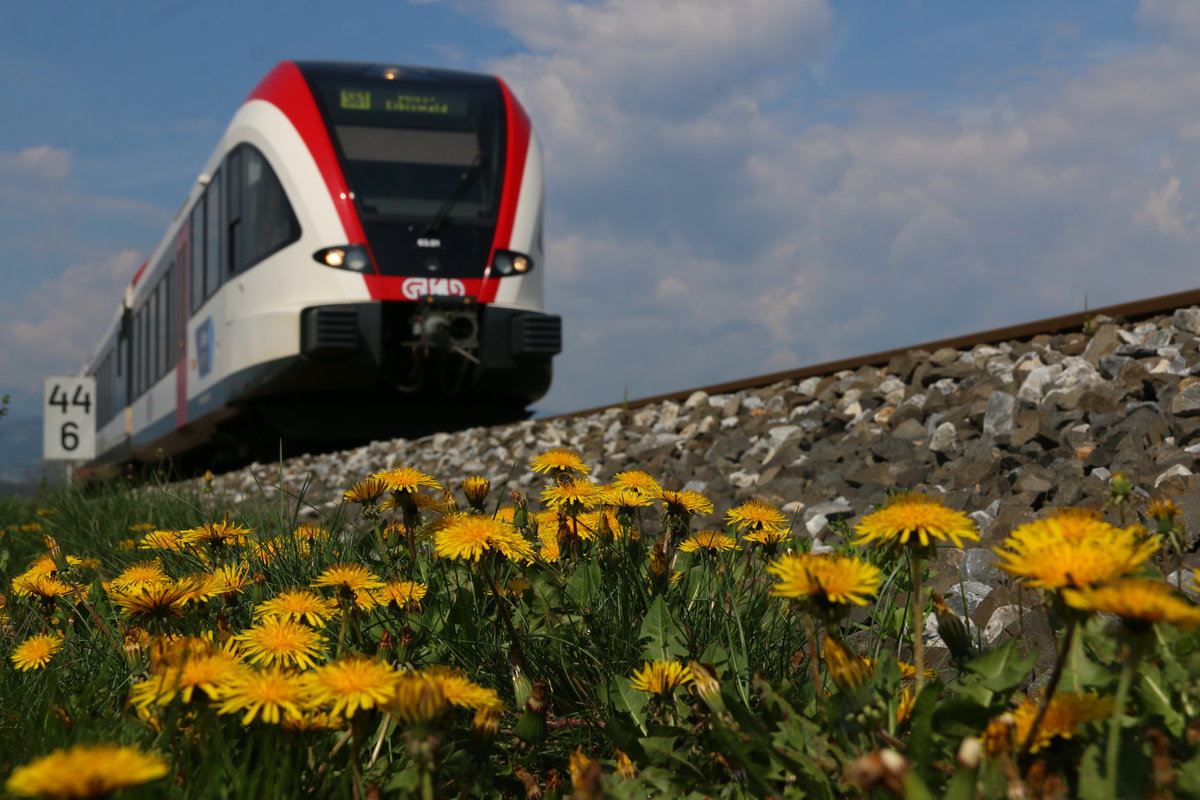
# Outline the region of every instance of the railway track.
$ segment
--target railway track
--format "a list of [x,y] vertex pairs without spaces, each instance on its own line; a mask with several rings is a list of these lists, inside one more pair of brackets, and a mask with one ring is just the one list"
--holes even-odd
[[799,381],[809,377],[827,375],[844,370],[854,370],[864,366],[880,366],[907,352],[920,349],[932,352],[942,348],[969,349],[978,345],[1033,338],[1042,334],[1052,334],[1083,327],[1089,320],[1102,316],[1129,321],[1134,321],[1170,312],[1176,309],[1200,304],[1200,289],[1174,293],[1057,316],[953,337],[913,344],[908,346],[742,379],[639,398],[618,404],[613,403],[551,416],[544,419],[567,419],[592,415],[614,407],[637,408],[667,401],[680,402],[699,390],[711,395],[730,393],[767,386],[782,381]]

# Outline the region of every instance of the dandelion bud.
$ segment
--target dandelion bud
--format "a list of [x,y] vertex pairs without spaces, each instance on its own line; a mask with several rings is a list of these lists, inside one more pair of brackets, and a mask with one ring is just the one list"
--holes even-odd
[[490,488],[490,481],[485,477],[476,476],[467,478],[463,483],[462,490],[469,504],[473,508],[482,510],[485,501]]
[[965,623],[957,614],[948,607],[942,596],[936,593],[932,593],[935,616],[939,635],[943,640],[947,647],[953,660],[958,664],[964,663],[975,655],[975,649]]
[[1119,471],[1113,473],[1110,479],[1109,486],[1109,499],[1112,504],[1117,505],[1121,505],[1128,501],[1133,492],[1133,483],[1125,473]]
[[497,709],[483,707],[476,710],[472,723],[472,729],[476,736],[485,739],[493,739],[498,735],[500,728],[500,715]]
[[707,704],[715,710],[723,710],[717,706],[724,706],[720,693],[720,683],[716,676],[715,666],[694,661],[690,661],[688,667],[691,673],[694,687],[696,691]]

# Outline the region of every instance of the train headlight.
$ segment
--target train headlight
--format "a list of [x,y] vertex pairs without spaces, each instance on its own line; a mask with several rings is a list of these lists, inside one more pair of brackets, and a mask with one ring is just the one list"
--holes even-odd
[[344,245],[320,249],[313,256],[318,263],[329,267],[363,273],[371,271],[371,263],[366,248],[362,245]]
[[493,273],[503,276],[519,275],[531,271],[534,265],[532,259],[527,255],[511,251],[499,250],[494,255],[492,266]]

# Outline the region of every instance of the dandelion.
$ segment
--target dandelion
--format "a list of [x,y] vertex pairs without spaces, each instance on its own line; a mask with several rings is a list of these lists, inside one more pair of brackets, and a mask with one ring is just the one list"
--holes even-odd
[[160,561],[156,559],[152,561],[138,562],[129,566],[110,582],[112,588],[119,591],[136,591],[146,586],[172,581],[165,571]]
[[1112,581],[1137,569],[1158,550],[1160,537],[1146,535],[1140,526],[1118,528],[1100,520],[1096,514],[1078,509],[1066,509],[1053,516],[1019,526],[994,551],[1001,557],[1000,568],[1020,578],[1030,587],[1054,591],[1070,588],[1083,588]]
[[1165,623],[1189,629],[1200,627],[1200,609],[1178,596],[1170,585],[1158,580],[1141,578],[1124,578],[1111,585],[1077,590],[1069,589],[1063,591],[1063,598],[1068,606],[1090,613],[1101,613],[1112,614],[1120,618],[1125,625],[1136,631],[1147,632],[1155,623]]
[[716,531],[706,530],[696,532],[680,543],[679,550],[683,552],[690,552],[701,550],[713,553],[739,549],[733,538]]
[[498,520],[480,516],[463,516],[437,533],[435,539],[435,552],[440,557],[478,561],[485,552],[496,551],[511,560],[532,560],[533,548],[516,528]]
[[220,650],[186,659],[173,671],[177,689],[183,702],[189,703],[197,693],[206,698],[216,700],[223,696],[225,686],[239,677],[247,668],[230,652]]
[[849,650],[847,646],[838,639],[826,635],[823,640],[822,651],[826,667],[835,684],[844,691],[854,691],[864,684],[869,674],[867,666],[862,659]]
[[312,581],[312,586],[325,586],[334,587],[350,593],[381,588],[385,583],[363,565],[351,562],[335,565],[324,570],[317,578]]
[[541,454],[533,459],[529,467],[535,472],[541,472],[552,473],[557,476],[570,472],[575,472],[581,474],[587,474],[590,470],[584,463],[581,457],[575,451],[565,448],[553,448]]
[[783,512],[774,506],[767,503],[755,500],[750,500],[730,510],[726,515],[727,522],[738,530],[753,533],[769,531],[779,531],[785,526],[787,519]]
[[910,492],[893,495],[883,507],[865,517],[854,529],[858,537],[852,544],[864,545],[874,542],[885,545],[905,547],[910,546],[928,547],[936,542],[950,542],[956,547],[962,547],[963,540],[979,540],[979,533],[974,522],[964,514],[945,507],[938,499],[925,495]]
[[230,546],[243,544],[252,531],[251,529],[226,521],[215,523],[205,523],[193,529],[181,532],[180,541],[184,544],[206,544],[212,546]]
[[419,608],[420,601],[427,593],[427,587],[419,582],[398,580],[387,582],[383,588],[376,593],[381,602],[392,604],[398,609],[413,608]]
[[655,660],[644,662],[643,667],[635,671],[631,678],[631,687],[637,690],[663,697],[669,697],[678,687],[692,682],[693,678],[689,667],[679,662]]
[[294,589],[281,592],[276,596],[257,605],[253,613],[254,619],[269,618],[279,618],[305,622],[314,627],[319,627],[338,612],[337,602],[322,597],[307,589]]
[[342,495],[346,501],[353,502],[365,506],[375,505],[379,499],[387,492],[389,487],[387,483],[378,477],[368,477],[357,482]]
[[158,549],[176,551],[183,549],[182,532],[174,530],[162,530],[156,529],[142,536],[137,545],[138,549]]
[[135,591],[110,591],[111,600],[126,614],[138,622],[146,622],[182,616],[183,605],[199,591],[203,590],[205,583],[192,577],[164,583],[147,585]]
[[373,658],[362,656],[348,656],[318,667],[306,676],[313,706],[328,706],[331,714],[351,717],[361,709],[370,709],[386,703],[394,697],[397,672],[392,666]]
[[694,515],[713,513],[713,503],[703,495],[692,490],[676,491],[663,490],[656,497],[665,504],[668,513],[686,519]]
[[63,639],[56,635],[39,634],[30,637],[16,647],[11,657],[16,669],[23,671],[44,668],[63,645]]
[[482,509],[490,488],[490,480],[485,477],[479,476],[473,476],[464,480],[461,488],[470,506],[477,509]]
[[420,724],[429,723],[437,719],[447,707],[448,703],[442,683],[433,676],[422,672],[413,671],[402,673],[396,678],[393,687],[393,694],[387,704],[388,712],[403,722],[410,724]]
[[427,487],[432,489],[441,490],[441,485],[430,476],[411,467],[406,466],[378,472],[371,476],[384,484],[387,490],[394,492],[414,495],[418,493],[421,487]]
[[613,476],[613,484],[616,489],[629,492],[649,498],[655,498],[662,492],[662,488],[658,481],[644,471],[638,470],[622,471]]
[[866,562],[852,557],[799,553],[784,555],[766,567],[766,571],[780,579],[771,590],[771,595],[813,603],[819,608],[838,609],[853,604],[866,606],[868,597],[876,593],[881,583],[880,569]]
[[213,595],[221,594],[230,597],[242,591],[255,583],[255,578],[251,575],[248,564],[243,563],[234,565],[224,565],[218,568],[208,577],[206,590]]
[[166,776],[170,770],[167,764],[158,754],[145,753],[129,747],[81,744],[68,749],[60,749],[13,770],[5,785],[6,790],[14,795],[56,798],[93,798],[105,796],[119,789],[138,785]]
[[[1034,740],[1027,746],[1030,753],[1049,745],[1056,738],[1071,738],[1078,727],[1086,723],[1110,717],[1113,711],[1113,699],[1109,697],[1100,697],[1097,693],[1058,693],[1050,700]],[[1029,737],[1033,723],[1038,714],[1040,703],[1024,698],[1011,714],[1015,729],[1015,741],[1024,742]]]
[[600,506],[604,499],[604,492],[603,488],[584,480],[578,481],[561,483],[548,487],[542,491],[542,498],[544,503],[551,508],[560,509],[569,513]]
[[239,644],[252,663],[262,663],[266,665],[296,666],[302,668],[312,668],[315,664],[315,660],[323,653],[325,637],[307,626],[289,619],[266,617],[246,631],[233,637],[233,641]]
[[282,668],[270,668],[262,670],[247,670],[230,684],[219,710],[221,714],[244,712],[241,721],[242,726],[250,725],[256,717],[269,724],[278,724],[286,718],[295,719],[303,718],[305,708],[310,699],[309,682],[305,676]]

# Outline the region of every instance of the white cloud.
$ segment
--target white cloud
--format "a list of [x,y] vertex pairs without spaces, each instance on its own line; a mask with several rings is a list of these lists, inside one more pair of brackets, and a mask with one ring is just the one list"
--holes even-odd
[[77,371],[112,319],[125,287],[144,258],[138,251],[127,250],[97,260],[77,263],[67,268],[56,281],[43,283],[15,303],[0,303],[0,372],[4,377],[4,386],[38,386],[43,376]]
[[1182,44],[1194,44],[1200,41],[1200,5],[1193,0],[1142,0],[1137,12],[1137,18],[1141,23],[1157,33]]

